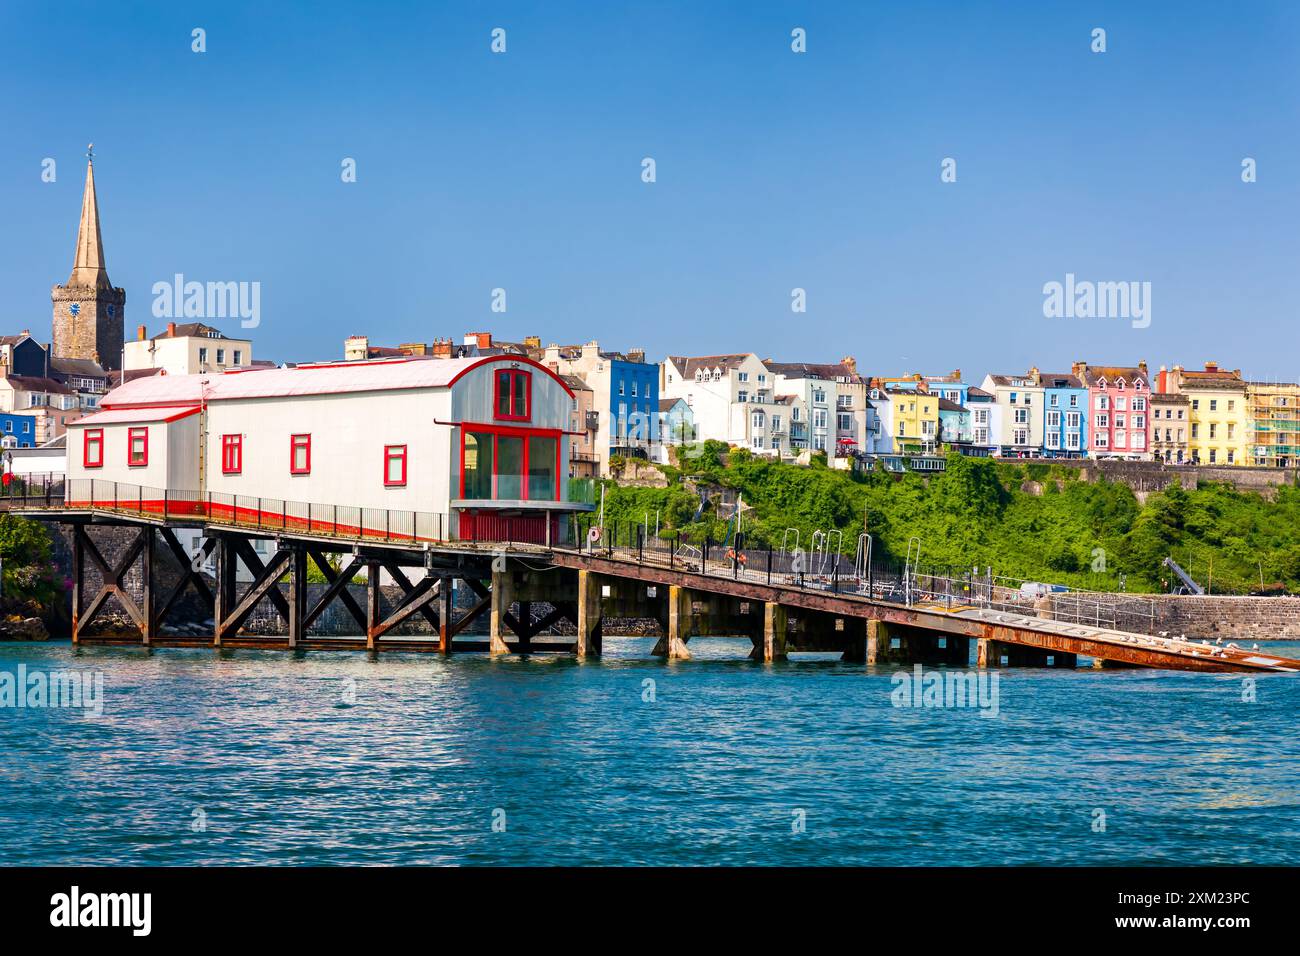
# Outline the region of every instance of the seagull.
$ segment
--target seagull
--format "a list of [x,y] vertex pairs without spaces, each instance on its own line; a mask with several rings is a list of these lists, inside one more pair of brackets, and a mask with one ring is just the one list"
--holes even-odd
[[1251,650],[1257,650],[1259,649],[1259,645],[1255,642],[1252,646]]
[[1215,644],[1218,645],[1222,644],[1222,638],[1220,637],[1216,639]]

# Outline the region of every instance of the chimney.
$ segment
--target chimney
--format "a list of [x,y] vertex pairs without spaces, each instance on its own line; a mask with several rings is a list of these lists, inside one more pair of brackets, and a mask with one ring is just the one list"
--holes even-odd
[[143,341],[147,339],[147,329],[145,325],[139,325],[137,331],[137,338],[139,341]]
[[1218,367],[1217,362],[1210,361],[1206,361],[1204,365],[1204,371],[1209,372],[1218,372]]
[[1143,376],[1148,375],[1148,367],[1147,363],[1144,359],[1139,361],[1138,366],[1137,366]]
[[638,363],[644,363],[645,359],[645,350],[642,348],[631,348],[626,355],[629,362]]
[[1032,379],[1036,379],[1040,373],[1038,367],[1031,367],[1028,371],[1028,377]]
[[1071,370],[1072,374],[1079,377],[1083,377],[1085,375],[1087,368],[1087,363],[1082,361],[1077,361],[1072,363]]
[[847,368],[852,376],[857,376],[858,373],[856,359],[852,356],[846,356],[841,359],[841,364]]
[[441,339],[434,338],[432,352],[434,358],[444,358],[448,359],[452,357],[452,342],[451,338]]
[[524,338],[523,345],[528,348],[532,348],[536,349],[541,348],[541,340],[539,336],[531,335]]
[[489,332],[479,332],[474,334],[475,344],[481,349],[490,348],[493,344],[492,334]]
[[167,333],[168,337],[175,337],[176,329],[176,323],[173,321],[168,323],[167,328]]

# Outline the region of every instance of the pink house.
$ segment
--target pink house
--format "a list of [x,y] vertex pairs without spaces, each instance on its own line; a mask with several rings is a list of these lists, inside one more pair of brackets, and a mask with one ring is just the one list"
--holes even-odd
[[1147,459],[1151,458],[1152,424],[1150,409],[1151,384],[1146,362],[1141,360],[1136,367],[1090,366],[1084,362],[1075,362],[1072,371],[1088,389],[1088,456],[1098,458]]

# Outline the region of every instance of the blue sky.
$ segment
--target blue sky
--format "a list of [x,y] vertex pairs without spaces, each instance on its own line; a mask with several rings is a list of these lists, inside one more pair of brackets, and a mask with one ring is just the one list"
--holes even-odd
[[[749,351],[787,361],[833,360],[851,353],[869,373],[1049,370],[1082,358],[1097,363],[1195,364],[1210,358],[1258,377],[1299,378],[1300,3],[861,2],[463,3],[7,3],[0,12],[0,324],[49,338],[49,287],[68,278],[88,141],[93,141],[110,277],[127,289],[127,324],[153,326],[151,285],[179,273],[199,281],[260,281],[263,319],[253,335],[258,356],[288,361],[341,357],[343,337],[361,331],[386,344],[491,328],[499,337],[646,347],[650,354]],[[1137,330],[1125,319],[1044,319],[1042,286],[1070,274],[1097,281],[1150,281],[1152,325]],[[808,53],[790,51],[791,28],[806,28]],[[492,28],[507,30],[507,53],[489,51]],[[957,160],[957,183],[939,181],[943,158]],[[1092,28],[1107,30],[1107,52],[1090,52]],[[1257,160],[1258,182],[1241,182],[1242,158]],[[192,28],[206,29],[207,53],[191,53]],[[491,290],[506,289],[508,312],[491,312]],[[357,160],[357,183],[340,181],[343,158]],[[807,313],[790,311],[794,287],[807,290]],[[57,182],[40,181],[44,157],[58,161]],[[655,158],[657,182],[641,182],[641,160]]]

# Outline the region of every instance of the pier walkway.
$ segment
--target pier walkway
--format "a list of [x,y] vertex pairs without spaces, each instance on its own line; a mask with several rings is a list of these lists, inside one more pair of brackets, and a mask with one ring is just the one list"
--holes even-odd
[[[696,544],[650,534],[649,527],[591,529],[574,517],[558,541],[512,540],[510,518],[498,520],[502,540],[455,541],[447,515],[171,492],[104,482],[50,480],[4,489],[0,510],[72,528],[72,639],[79,643],[339,650],[343,649],[599,654],[606,617],[654,618],[664,631],[654,652],[669,659],[687,659],[692,635],[748,635],[754,660],[777,661],[793,651],[833,651],[865,663],[928,663],[966,666],[974,646],[977,665],[1075,667],[1083,656],[1100,666],[1255,672],[1300,672],[1300,660],[1159,633],[1131,607],[1119,621],[1101,594],[1041,591],[972,570],[962,573],[924,569],[911,553],[902,569],[872,559],[865,534],[851,565],[830,532],[808,550]],[[211,613],[212,635],[197,636],[168,626],[189,591]],[[354,635],[318,635],[312,625],[337,601],[356,625]],[[244,625],[265,601],[284,619],[285,634],[250,634]],[[126,633],[92,627],[112,600],[121,606],[135,626]],[[95,536],[109,527],[126,542],[110,562]],[[200,531],[202,544],[194,554],[184,550],[175,532],[181,529]],[[474,640],[464,633],[469,623],[488,615],[489,640]],[[308,565],[314,565],[327,587],[309,605]],[[381,576],[395,583],[402,597],[389,607],[380,595]],[[418,616],[429,623],[424,635],[401,634],[404,623]],[[254,539],[270,539],[275,545],[266,559],[251,546]],[[348,586],[365,573],[364,607]],[[241,588],[236,568],[241,563],[253,579]],[[460,588],[473,595],[468,606],[453,599]]]

